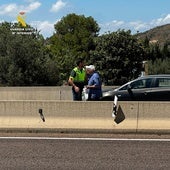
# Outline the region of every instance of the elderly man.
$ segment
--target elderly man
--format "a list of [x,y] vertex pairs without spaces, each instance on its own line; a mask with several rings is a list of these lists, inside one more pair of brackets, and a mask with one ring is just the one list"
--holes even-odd
[[102,85],[100,77],[98,72],[95,71],[95,66],[93,65],[88,65],[90,66],[86,66],[86,71],[89,76],[88,85],[87,84],[87,89],[89,89],[88,96],[88,100],[95,101],[100,100],[100,99],[102,95],[102,90],[101,85]]

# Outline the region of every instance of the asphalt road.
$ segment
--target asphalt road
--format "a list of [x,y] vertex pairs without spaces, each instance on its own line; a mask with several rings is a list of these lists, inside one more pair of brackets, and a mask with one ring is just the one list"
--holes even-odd
[[45,134],[46,138],[37,137],[24,138],[26,137],[11,138],[8,134],[8,137],[0,137],[0,169],[5,170],[51,170],[55,169],[60,170],[114,170],[136,170],[153,170],[170,170],[170,142],[169,137],[165,137],[167,139],[162,139],[163,137],[159,137],[157,138],[149,136],[138,136],[140,137],[132,136],[123,136],[125,135],[117,136],[99,136],[91,136],[87,135],[81,136],[74,136],[71,134],[68,136],[50,136],[50,138]]

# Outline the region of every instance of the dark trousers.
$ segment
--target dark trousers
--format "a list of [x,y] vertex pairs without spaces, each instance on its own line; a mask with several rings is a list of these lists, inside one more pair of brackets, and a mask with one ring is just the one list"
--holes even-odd
[[82,90],[81,88],[79,92],[75,92],[74,88],[72,88],[73,100],[76,101],[82,101],[82,92],[83,88]]

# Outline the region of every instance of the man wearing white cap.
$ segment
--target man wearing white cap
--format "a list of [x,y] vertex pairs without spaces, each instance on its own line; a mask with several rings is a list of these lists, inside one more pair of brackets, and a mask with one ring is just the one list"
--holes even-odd
[[101,81],[99,74],[99,72],[98,74],[95,70],[95,66],[93,65],[88,65],[90,66],[86,66],[86,70],[88,75],[89,75],[88,86],[87,84],[87,89],[89,89],[88,96],[88,100],[95,101],[100,100],[101,96],[102,96]]

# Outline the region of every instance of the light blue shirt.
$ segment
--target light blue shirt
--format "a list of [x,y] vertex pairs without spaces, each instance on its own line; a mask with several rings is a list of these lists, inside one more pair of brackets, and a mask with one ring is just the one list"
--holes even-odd
[[101,80],[99,74],[96,72],[94,72],[90,77],[88,83],[89,86],[95,85],[95,88],[90,88],[89,91],[89,98],[92,99],[99,99],[101,97],[102,93],[101,84]]

